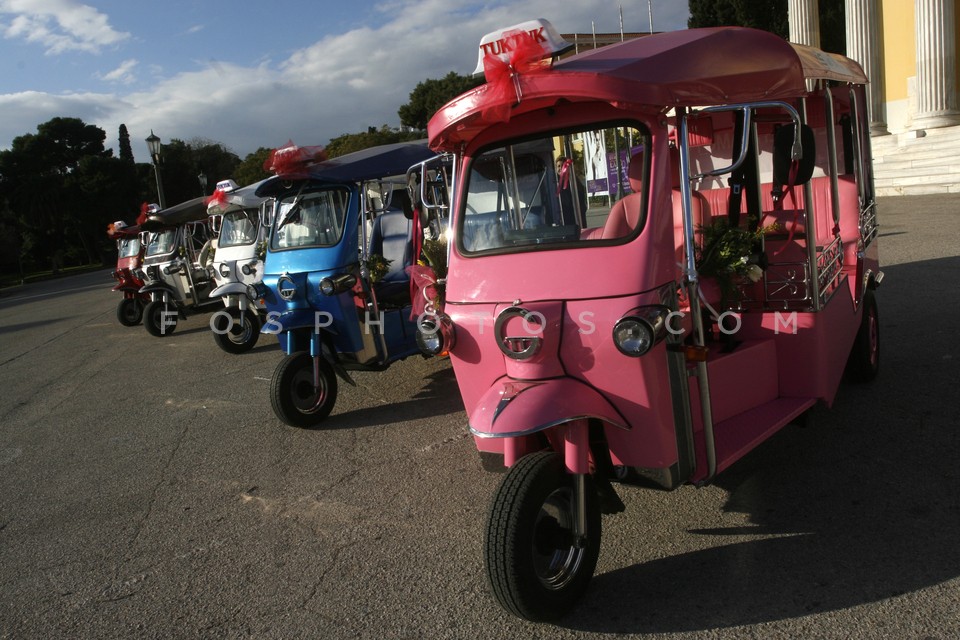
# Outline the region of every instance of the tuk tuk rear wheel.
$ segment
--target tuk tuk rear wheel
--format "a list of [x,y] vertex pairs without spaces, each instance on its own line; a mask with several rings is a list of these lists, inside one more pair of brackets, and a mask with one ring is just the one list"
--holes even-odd
[[233,322],[228,324],[224,315],[215,315],[213,326],[214,340],[221,349],[229,353],[238,354],[248,351],[254,347],[258,340],[261,328],[259,317],[247,308],[241,314],[237,308],[226,310],[217,313],[229,313]]
[[[148,303],[144,309],[143,316],[143,322],[145,327],[150,334],[156,337],[163,337],[171,335],[175,331],[178,321],[178,314],[176,308],[168,305],[162,300],[156,300]],[[166,324],[163,323],[166,318]]]
[[319,387],[314,387],[314,357],[305,352],[297,352],[286,357],[280,362],[274,373],[271,384],[271,405],[277,417],[287,425],[302,428],[316,427],[329,415],[336,401],[338,388],[336,374],[327,360],[321,356],[316,358],[319,376]]
[[596,566],[601,542],[601,516],[597,496],[590,476],[586,477],[586,537],[577,545],[573,528],[576,511],[575,498],[575,476],[566,472],[561,458],[556,452],[540,452],[525,456],[509,469],[497,490],[490,509],[486,530],[484,556],[488,581],[498,603],[510,613],[532,621],[545,621],[559,618],[568,611],[586,590]]
[[878,310],[874,292],[868,288],[864,293],[862,304],[862,319],[847,364],[847,374],[850,381],[856,383],[864,383],[874,380],[879,372],[880,356],[880,332]]
[[142,321],[144,310],[141,300],[137,298],[124,298],[119,303],[117,309],[117,318],[121,325],[129,327],[138,325]]

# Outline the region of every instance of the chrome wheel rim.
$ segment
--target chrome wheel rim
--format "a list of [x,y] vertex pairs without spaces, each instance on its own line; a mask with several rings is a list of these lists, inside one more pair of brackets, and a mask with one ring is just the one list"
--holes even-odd
[[321,375],[318,388],[314,386],[314,378],[312,367],[303,367],[293,377],[291,385],[291,394],[294,406],[300,413],[309,414],[318,411],[322,406],[326,398],[326,385]]
[[541,584],[549,590],[561,590],[574,579],[586,552],[586,545],[576,546],[574,531],[574,497],[572,489],[565,487],[556,489],[546,498],[536,518],[532,546],[532,554],[535,573]]

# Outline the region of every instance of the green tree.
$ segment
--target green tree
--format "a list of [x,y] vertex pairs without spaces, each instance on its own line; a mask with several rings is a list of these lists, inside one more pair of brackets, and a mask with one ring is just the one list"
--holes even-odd
[[233,180],[240,186],[246,186],[267,178],[272,174],[263,168],[273,149],[264,147],[260,147],[254,152],[247,155],[237,166],[232,175]]
[[[736,25],[761,29],[774,33],[785,39],[789,38],[788,5],[787,0],[688,0],[690,16],[687,27],[693,28]],[[823,50],[842,54],[846,52],[844,14],[844,0],[818,0],[820,18],[821,46]]]
[[0,195],[16,221],[23,249],[31,253],[23,260],[30,265],[47,263],[55,273],[70,261],[80,261],[85,254],[88,262],[96,259],[96,251],[87,250],[89,243],[78,232],[74,218],[78,203],[75,190],[69,183],[75,180],[82,161],[86,158],[111,159],[112,151],[104,149],[105,132],[94,125],[87,125],[79,119],[57,117],[37,126],[37,134],[28,134],[14,138],[10,149],[0,152]]
[[[168,207],[212,192],[217,181],[231,177],[240,160],[237,156],[220,143],[200,138],[187,142],[174,138],[168,143],[163,144],[160,155],[162,179],[166,204]],[[201,172],[207,177],[207,188],[203,191],[198,177]]]
[[400,142],[423,139],[423,131],[402,131],[398,129],[394,129],[385,124],[379,129],[370,126],[366,133],[344,134],[330,140],[326,148],[329,157],[335,157],[375,146]]
[[428,121],[436,111],[453,98],[483,83],[483,77],[464,76],[452,71],[441,79],[429,79],[419,82],[409,96],[409,102],[401,106],[397,111],[402,125],[414,128],[422,131],[426,129]]
[[826,51],[846,55],[846,49],[845,8],[843,0],[819,0],[821,39],[821,48]]
[[131,163],[134,163],[134,158],[131,147],[129,134],[125,125],[126,124],[120,124],[119,129],[118,141],[119,145],[119,156],[120,160]]
[[688,21],[688,27],[693,28],[721,26],[742,26],[760,29],[772,32],[786,39],[789,34],[789,26],[787,14],[787,0],[689,0],[690,17]]
[[131,178],[136,175],[131,164],[113,157],[85,156],[79,163],[76,170],[66,177],[62,189],[70,203],[70,215],[64,219],[64,230],[69,238],[76,238],[79,242],[68,254],[76,263],[85,259],[87,264],[101,263],[108,266],[112,253],[112,246],[105,234],[106,225],[115,220],[129,218],[136,205],[135,201],[136,191],[130,187]]
[[207,182],[203,195],[211,195],[217,182],[232,177],[236,168],[240,163],[240,158],[221,143],[203,138],[194,138],[188,142],[196,168],[195,179],[201,172],[206,176]]

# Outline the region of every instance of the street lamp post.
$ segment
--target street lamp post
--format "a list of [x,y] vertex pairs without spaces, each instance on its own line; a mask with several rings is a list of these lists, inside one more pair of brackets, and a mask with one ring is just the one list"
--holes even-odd
[[201,172],[197,177],[201,187],[202,195],[206,196],[207,181],[207,177],[205,173]]
[[166,208],[160,168],[160,160],[161,140],[151,129],[151,135],[145,139],[150,153],[155,170],[159,203],[161,210]]

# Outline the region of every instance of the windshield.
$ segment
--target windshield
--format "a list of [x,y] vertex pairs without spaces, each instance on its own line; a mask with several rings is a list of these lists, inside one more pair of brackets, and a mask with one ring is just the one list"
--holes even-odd
[[145,254],[147,257],[160,255],[164,255],[173,251],[176,243],[176,229],[170,229],[152,234],[149,240]]
[[218,243],[218,247],[228,247],[252,244],[256,241],[259,227],[259,214],[257,210],[243,210],[226,213],[223,217]]
[[458,243],[465,253],[527,250],[548,245],[566,246],[588,242],[625,240],[640,227],[645,216],[642,194],[647,180],[642,151],[649,143],[648,136],[638,128],[618,126],[552,135],[489,149],[473,159],[468,179],[464,214],[458,217]]
[[119,240],[119,258],[127,258],[135,256],[139,254],[141,245],[140,241],[138,237],[132,237]]
[[271,241],[271,249],[281,249],[303,247],[330,246],[335,245],[342,236],[347,206],[349,202],[350,192],[342,187],[293,195],[281,200],[278,204],[275,229]]

